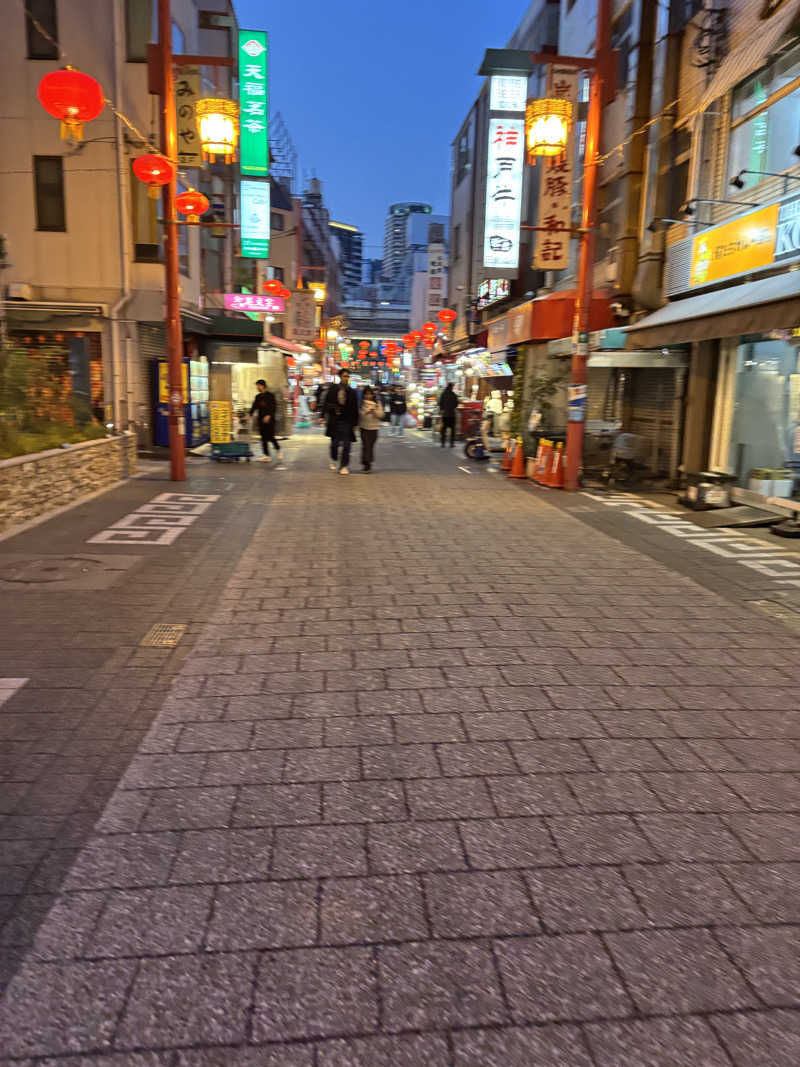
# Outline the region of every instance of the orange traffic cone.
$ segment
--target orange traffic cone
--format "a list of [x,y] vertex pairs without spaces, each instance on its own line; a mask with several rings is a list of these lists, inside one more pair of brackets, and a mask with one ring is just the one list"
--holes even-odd
[[526,478],[525,467],[524,446],[522,437],[517,438],[516,447],[514,452],[511,470],[509,474],[509,478]]
[[509,437],[501,465],[501,470],[507,472],[511,470],[512,464],[512,439]]
[[552,488],[564,488],[564,482],[563,444],[559,442],[555,447],[553,452],[548,474],[547,485]]
[[541,450],[534,475],[535,482],[540,485],[547,485],[547,473],[549,469],[551,457],[553,449],[553,442],[546,439],[540,439]]

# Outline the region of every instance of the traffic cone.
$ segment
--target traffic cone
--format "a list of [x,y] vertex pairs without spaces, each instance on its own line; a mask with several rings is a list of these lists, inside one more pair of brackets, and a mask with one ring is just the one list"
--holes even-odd
[[509,475],[510,478],[526,478],[523,438],[517,438],[516,446],[513,457],[512,466]]
[[553,447],[553,442],[546,439],[540,439],[541,450],[534,476],[536,483],[540,485],[547,485],[547,471],[548,473]]
[[563,444],[559,442],[555,447],[549,469],[549,474],[547,482],[549,487],[560,489],[564,487]]
[[512,443],[511,438],[509,438],[507,444],[500,469],[507,472],[511,470],[512,464]]

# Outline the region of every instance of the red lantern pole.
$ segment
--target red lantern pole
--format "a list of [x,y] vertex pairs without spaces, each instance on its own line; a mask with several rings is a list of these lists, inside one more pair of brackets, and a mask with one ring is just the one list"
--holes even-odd
[[[163,191],[163,207],[165,234],[165,274],[166,324],[169,400],[169,442],[171,481],[185,481],[185,411],[182,366],[182,328],[180,315],[178,229],[176,201],[177,193],[177,168]],[[178,158],[172,43],[171,7],[170,0],[158,0],[158,31],[161,72],[161,93],[162,151],[173,162]]]
[[580,260],[573,329],[573,351],[571,367],[571,385],[583,390],[583,403],[567,423],[565,470],[565,489],[574,491],[579,488],[579,477],[583,459],[584,429],[588,350],[588,338],[593,287],[595,233],[597,209],[598,156],[600,144],[603,104],[613,67],[613,56],[610,43],[611,11],[611,0],[598,0],[595,52],[595,66],[592,74],[585,144]]

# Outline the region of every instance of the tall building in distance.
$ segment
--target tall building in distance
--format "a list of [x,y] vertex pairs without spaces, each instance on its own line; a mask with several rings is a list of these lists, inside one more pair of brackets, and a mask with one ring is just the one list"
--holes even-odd
[[330,221],[329,228],[334,252],[339,264],[342,287],[345,292],[352,290],[362,284],[363,266],[363,233],[356,227],[342,222]]
[[410,217],[416,215],[430,216],[433,210],[431,204],[404,202],[392,204],[389,209],[385,223],[383,264],[383,277],[385,281],[391,282],[395,281],[399,273],[407,248],[407,223]]

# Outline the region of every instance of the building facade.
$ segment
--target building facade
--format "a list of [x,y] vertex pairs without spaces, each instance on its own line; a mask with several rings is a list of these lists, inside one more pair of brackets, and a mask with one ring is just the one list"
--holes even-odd
[[405,202],[390,205],[385,222],[383,263],[382,274],[385,282],[395,282],[400,275],[408,244],[407,224],[410,217],[416,215],[431,215],[433,210],[430,204]]
[[334,252],[339,265],[342,287],[345,294],[351,291],[362,284],[363,278],[363,234],[357,227],[341,222],[331,221],[329,225]]

